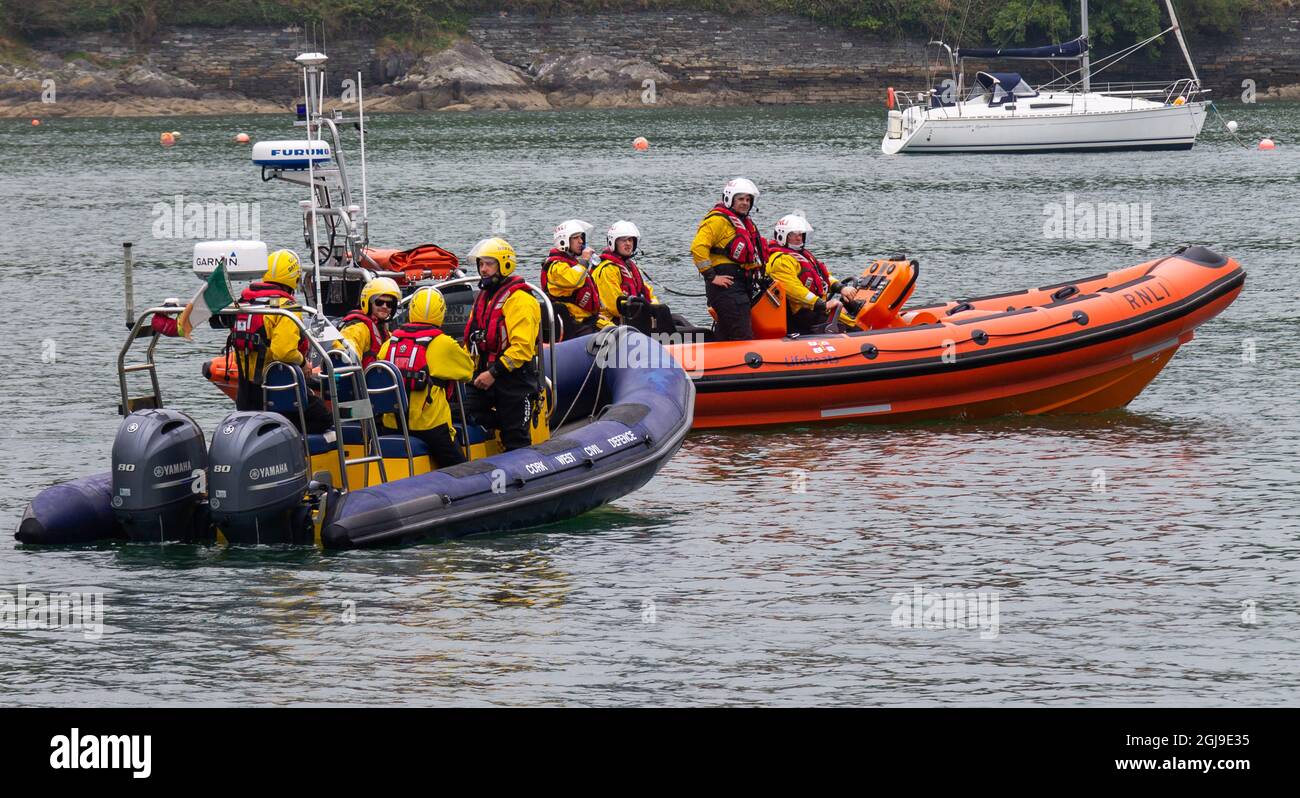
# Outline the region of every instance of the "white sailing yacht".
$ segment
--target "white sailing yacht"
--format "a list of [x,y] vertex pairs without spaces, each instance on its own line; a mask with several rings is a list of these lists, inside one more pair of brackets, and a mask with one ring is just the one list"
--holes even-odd
[[[952,76],[943,87],[910,94],[889,89],[887,128],[881,147],[884,154],[907,153],[1078,151],[1191,149],[1205,121],[1207,104],[1201,84],[1170,0],[1166,0],[1171,26],[1143,41],[1091,63],[1089,53],[1087,0],[1081,0],[1081,36],[1071,41],[1043,47],[995,49],[952,48],[942,42],[930,42],[946,49]],[[1174,32],[1192,76],[1169,83],[1099,84],[1093,80],[1097,74],[1168,32]],[[965,85],[964,63],[966,59],[1077,62],[1078,67],[1035,89],[1017,73],[977,71],[972,86]]]

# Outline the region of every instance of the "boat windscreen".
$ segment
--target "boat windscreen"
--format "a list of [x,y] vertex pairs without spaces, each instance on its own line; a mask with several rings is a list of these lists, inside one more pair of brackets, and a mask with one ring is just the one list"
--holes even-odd
[[978,72],[976,76],[976,80],[980,87],[991,94],[989,106],[997,106],[1009,102],[1013,102],[1018,98],[1029,98],[1038,96],[1038,92],[1033,89],[1018,73],[998,73]]

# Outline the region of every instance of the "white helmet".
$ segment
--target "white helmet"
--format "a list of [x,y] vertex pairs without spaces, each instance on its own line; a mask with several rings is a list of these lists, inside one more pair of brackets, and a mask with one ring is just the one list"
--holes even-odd
[[582,233],[586,239],[594,226],[580,219],[569,219],[559,224],[554,230],[553,241],[556,248],[562,250],[567,250],[571,236]]
[[633,253],[634,255],[639,244],[640,233],[636,225],[629,221],[623,220],[619,220],[609,227],[606,234],[606,238],[609,250],[614,251],[617,240],[626,237],[631,237],[634,239],[633,244]]
[[759,190],[753,182],[744,178],[734,178],[727,183],[723,189],[723,203],[725,207],[731,208],[735,196],[739,194],[747,194],[752,196],[755,205],[759,196]]
[[781,217],[774,226],[774,237],[779,245],[786,247],[789,233],[803,233],[805,246],[807,242],[807,235],[812,232],[813,228],[801,214],[793,213]]

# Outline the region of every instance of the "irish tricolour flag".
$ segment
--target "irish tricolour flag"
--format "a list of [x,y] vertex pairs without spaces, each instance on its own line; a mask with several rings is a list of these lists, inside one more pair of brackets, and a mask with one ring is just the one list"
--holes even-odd
[[178,322],[181,334],[190,339],[192,330],[205,322],[214,314],[232,304],[234,300],[225,265],[221,263],[216,266],[203,287],[195,295],[180,315]]

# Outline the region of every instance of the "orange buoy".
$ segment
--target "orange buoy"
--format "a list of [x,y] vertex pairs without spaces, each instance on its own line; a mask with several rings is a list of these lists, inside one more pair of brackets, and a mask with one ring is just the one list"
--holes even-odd
[[239,143],[247,143],[250,141],[250,137],[245,133],[241,132],[235,136],[234,142]]
[[1258,145],[1258,149],[1263,150],[1274,150],[1276,146],[1275,142],[1269,138],[1263,138]]
[[634,148],[639,151],[645,151],[649,149],[649,141],[644,137],[637,137],[633,142]]
[[34,126],[39,126],[41,123],[40,119],[34,118],[31,121],[31,125]]
[[895,108],[896,103],[895,96],[895,91],[892,86],[887,88],[887,109],[891,110]]
[[159,140],[162,147],[172,147],[176,142],[174,134],[169,132],[165,132],[160,135]]

